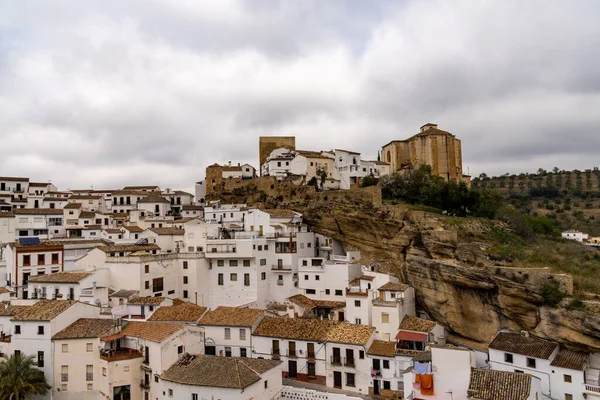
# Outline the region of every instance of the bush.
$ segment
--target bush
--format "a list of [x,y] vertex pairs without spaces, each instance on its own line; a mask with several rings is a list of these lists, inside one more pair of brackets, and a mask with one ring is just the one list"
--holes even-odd
[[542,287],[540,294],[544,299],[544,304],[551,306],[556,306],[565,298],[566,294],[560,290],[558,284],[555,283],[551,284],[547,284]]
[[586,305],[581,300],[577,299],[572,299],[566,307],[567,309],[572,310],[582,310],[586,309]]
[[375,186],[379,183],[379,179],[373,176],[373,174],[371,174],[371,175],[363,177],[361,181],[361,182],[360,186],[363,187]]

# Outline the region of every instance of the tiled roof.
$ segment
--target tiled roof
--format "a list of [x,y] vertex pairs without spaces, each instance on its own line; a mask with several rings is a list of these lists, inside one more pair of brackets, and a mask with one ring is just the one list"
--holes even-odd
[[377,289],[380,291],[403,291],[410,287],[409,285],[402,283],[390,282],[388,282]]
[[4,287],[0,287],[0,295],[3,294],[10,293],[12,292],[8,289]]
[[[53,197],[49,197],[47,196],[43,198],[44,203],[45,202],[56,201],[62,202],[63,201],[67,201],[67,199],[65,198]],[[80,203],[75,203],[78,204]]]
[[63,209],[79,209],[83,206],[82,205],[81,203],[70,203],[66,205],[65,206]]
[[58,272],[49,274],[41,275],[34,275],[29,278],[29,282],[38,283],[77,283],[93,274],[92,272],[78,272],[73,271],[69,272]]
[[60,339],[91,338],[98,338],[109,334],[114,326],[114,321],[111,319],[81,318],[76,321],[61,331],[55,334],[52,338],[53,340]]
[[557,367],[583,371],[586,369],[587,361],[588,363],[589,354],[580,352],[571,351],[567,349],[560,349],[559,351],[552,361],[550,365]]
[[69,200],[97,200],[101,199],[101,196],[97,195],[73,195],[69,197]]
[[50,183],[36,182],[30,182],[29,185],[29,187],[45,187],[50,185]]
[[20,312],[31,306],[17,305],[12,305],[9,301],[5,301],[0,303],[0,316],[14,316],[16,315]]
[[400,325],[399,329],[404,330],[414,331],[421,332],[430,332],[436,325],[436,321],[427,320],[411,316],[406,315],[403,319]]
[[315,300],[311,299],[304,295],[300,294],[288,298],[288,300],[309,310],[319,307],[328,308],[342,308],[346,306],[346,303],[342,301]]
[[159,186],[155,185],[149,185],[143,186],[145,185],[138,186],[132,185],[134,186],[126,186],[122,189],[125,190],[158,190],[159,188]]
[[27,208],[19,208],[12,211],[15,213],[13,214],[18,215],[63,215],[63,213],[61,209],[44,208],[37,208],[33,209]]
[[82,228],[85,230],[102,230],[102,226],[100,225],[87,225]]
[[484,352],[488,352],[489,347],[488,344],[483,343],[472,340],[455,335],[450,334],[446,336],[447,342],[456,345],[465,347]]
[[145,322],[131,321],[122,332],[124,335],[129,336],[138,337],[147,340],[159,343],[165,340],[178,331],[182,330],[185,326],[181,324],[166,323],[158,322]]
[[110,234],[120,234],[123,232],[120,229],[116,228],[105,228],[104,231]]
[[128,304],[137,305],[158,305],[162,303],[165,299],[165,297],[159,297],[147,296],[145,297],[137,297],[131,298],[128,302]]
[[182,210],[186,211],[191,210],[191,211],[196,210],[204,210],[204,206],[198,205],[183,205]]
[[287,209],[261,209],[261,211],[268,213],[271,217],[276,218],[293,218],[300,215],[300,214],[294,211]]
[[159,246],[155,244],[147,244],[141,245],[116,245],[99,247],[99,249],[106,253],[117,252],[130,252],[160,250]]
[[154,312],[148,320],[151,321],[171,321],[192,322],[196,322],[204,313],[208,309],[205,307],[199,306],[189,302],[184,302],[180,304],[171,306],[161,306]]
[[56,317],[77,302],[73,300],[41,300],[36,303],[23,309],[18,311],[12,319],[18,321],[49,321]]
[[29,182],[29,178],[13,177],[0,177],[0,181],[8,181],[25,182]]
[[260,317],[264,314],[264,310],[256,309],[244,308],[220,306],[213,310],[209,311],[197,322],[201,325],[241,326],[247,326],[249,327],[255,324]]
[[375,279],[374,278],[373,276],[366,275],[361,275],[358,279],[363,280],[367,280],[371,281]]
[[161,228],[150,228],[149,230],[157,234],[158,235],[183,235],[185,234],[185,230],[177,228],[171,227],[165,227]]
[[250,358],[232,357],[223,357],[204,355],[191,355],[186,353],[174,364],[160,376],[161,379],[187,385],[239,389],[243,389],[261,380],[260,374],[278,366],[281,361]]
[[359,155],[360,153],[352,151],[341,149],[335,149],[335,151],[346,152],[346,153],[355,154]]
[[135,233],[143,232],[143,229],[138,226],[134,225],[130,226],[124,226],[122,227],[129,231]]
[[82,211],[79,216],[80,219],[85,218],[95,218],[96,214],[96,212],[90,211]]
[[163,197],[159,195],[149,195],[139,200],[138,203],[165,203],[170,204],[170,201]]
[[532,376],[528,374],[522,373],[493,370],[483,369],[472,369],[471,372],[468,394],[473,397],[482,400],[526,400],[530,397]]
[[0,218],[9,218],[14,217],[14,213],[11,211],[7,211],[9,212],[0,212]]
[[556,343],[535,337],[530,335],[526,336],[517,332],[499,332],[489,346],[490,349],[500,350],[506,352],[515,353],[537,358],[545,359],[549,359],[551,355],[558,345]]
[[395,351],[396,342],[383,341],[379,340],[374,340],[367,352],[367,354],[379,356],[390,357],[394,357]]
[[132,296],[136,295],[138,292],[137,290],[119,290],[109,295],[111,296],[108,297],[123,298],[129,298]]
[[346,322],[340,323],[335,321],[314,319],[271,317],[265,317],[255,330],[254,335],[260,336],[284,338],[311,341],[326,341],[342,343],[359,344],[365,345],[368,341],[374,329],[370,326],[350,324]]

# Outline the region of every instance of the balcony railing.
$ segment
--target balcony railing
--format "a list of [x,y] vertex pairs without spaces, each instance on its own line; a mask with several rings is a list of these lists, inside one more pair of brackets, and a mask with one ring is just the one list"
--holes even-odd
[[337,357],[332,355],[330,358],[330,364],[333,365],[342,365],[342,359],[341,357]]
[[271,270],[274,271],[289,272],[292,270],[292,266],[290,265],[272,265],[272,266]]
[[131,359],[140,358],[143,356],[142,353],[137,350],[125,348],[122,348],[118,350],[101,350],[100,354],[100,358],[104,360],[109,362],[127,360]]
[[358,287],[349,287],[351,288],[346,288],[346,295],[365,296],[365,297],[368,296],[368,293],[366,289],[364,291],[362,290]]
[[589,393],[598,396],[600,396],[600,386],[589,384],[583,384],[585,393]]
[[140,383],[140,387],[144,389],[150,389],[150,384],[148,380],[148,382],[144,380],[141,380]]
[[345,366],[354,367],[355,365],[355,360],[354,358],[350,358],[344,357],[344,364]]
[[289,357],[297,357],[296,350],[291,349],[293,350],[288,349],[286,353],[286,356]]
[[307,352],[307,358],[312,359],[316,358],[315,357],[315,355],[314,351],[312,352]]
[[274,356],[279,356],[280,354],[280,349],[278,348],[271,348],[271,355]]

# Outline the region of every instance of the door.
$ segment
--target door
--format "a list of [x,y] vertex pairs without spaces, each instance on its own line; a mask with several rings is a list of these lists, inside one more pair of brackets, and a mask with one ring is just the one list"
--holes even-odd
[[216,347],[214,346],[205,346],[205,354],[208,355],[216,355]]
[[334,387],[337,388],[341,388],[342,386],[342,373],[339,371],[334,371]]
[[288,377],[293,379],[297,378],[297,362],[294,360],[289,360],[288,363]]
[[373,359],[373,370],[374,370],[378,372],[382,369],[381,368],[380,359]]
[[339,312],[338,314],[338,318],[340,322],[344,322],[345,320],[345,313],[343,312]]
[[313,358],[315,357],[314,344],[315,343],[308,343],[307,346],[307,354],[308,358]]
[[332,364],[341,364],[341,355],[340,348],[333,348]]
[[374,395],[379,395],[380,393],[380,387],[379,382],[378,380],[374,380]]
[[279,340],[273,340],[272,343],[272,355],[278,355],[280,354],[279,347]]

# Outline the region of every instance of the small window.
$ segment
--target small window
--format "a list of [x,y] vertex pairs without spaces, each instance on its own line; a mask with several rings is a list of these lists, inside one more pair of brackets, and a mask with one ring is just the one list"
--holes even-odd
[[237,274],[235,273],[231,273],[230,276],[230,281],[234,282],[237,281]]
[[145,265],[144,267],[146,275],[148,272],[149,274],[149,265]]
[[355,300],[354,302],[354,306],[357,307],[361,307],[361,301],[359,300]]
[[341,290],[335,290],[335,295],[337,296],[341,296],[343,295],[343,291]]
[[385,369],[389,369],[390,367],[390,365],[389,360],[383,360],[383,368]]
[[355,374],[353,373],[346,373],[346,386],[354,387],[355,385]]
[[[565,400],[573,400],[573,395],[571,394],[566,394],[565,392]],[[537,393],[536,396],[537,398]]]
[[87,386],[87,390],[89,391],[93,390],[93,385],[92,383],[88,383]]
[[217,260],[217,266],[219,267],[223,267],[224,265],[224,260]]
[[[107,371],[106,367],[102,367],[102,375],[105,376],[106,376]],[[126,368],[128,368],[127,366]],[[126,370],[125,372],[127,372]]]
[[309,280],[309,275],[304,275],[304,280]]
[[264,383],[264,387],[265,389],[268,388],[268,380],[265,380]]
[[198,394],[194,393],[192,395],[192,400],[198,400]]
[[572,376],[570,375],[566,375],[565,373],[564,378],[564,382],[567,383],[572,383]]
[[532,368],[536,368],[536,360],[533,358],[527,358],[527,367]]
[[245,357],[243,358],[247,357],[247,349],[245,348],[240,348],[240,357]]
[[238,265],[238,260],[229,260],[229,266],[232,267],[237,267]]
[[326,295],[330,295],[330,289],[325,289],[325,293]]
[[219,273],[218,276],[218,285],[220,286],[224,285],[224,278],[222,273]]
[[184,350],[184,349],[183,345],[179,345],[177,349],[177,351],[178,355],[182,354]]
[[188,297],[188,292],[187,290],[183,290],[183,298],[187,299]]
[[183,284],[188,284],[188,276],[183,276]]
[[359,353],[359,357],[360,359],[364,359],[365,358],[365,354],[364,350],[360,350]]
[[17,334],[21,334],[21,326],[19,325],[15,325],[15,332],[13,333]]
[[229,328],[225,328],[224,331],[224,337],[226,340],[230,340],[231,338],[231,329]]
[[265,259],[260,259],[260,265],[262,266],[266,265],[266,261],[268,260]]
[[513,363],[513,355],[509,353],[505,353],[504,358],[505,362],[509,363]]
[[360,325],[362,321],[361,320],[360,318],[356,318],[355,320],[355,324],[358,325]]
[[232,357],[232,352],[231,347],[225,347],[225,356],[228,357]]
[[145,281],[145,289],[148,290],[149,288],[149,281]]
[[240,329],[239,330],[239,339],[242,340],[246,340],[246,330],[242,328]]
[[243,260],[243,266],[246,267],[250,267],[250,265],[251,261],[249,260]]
[[126,365],[124,367],[124,372],[129,372],[129,367],[130,366]]
[[62,344],[62,353],[68,353],[68,344]]
[[382,323],[389,323],[389,314],[387,313],[382,313],[381,316]]
[[93,343],[86,343],[86,352],[93,352]]
[[267,273],[263,272],[261,274],[261,280],[265,280],[266,278],[266,274]]
[[188,269],[188,261],[183,261],[183,269]]
[[173,397],[173,391],[172,389],[168,389],[168,395],[169,397]]
[[319,275],[315,275],[315,280],[318,281],[320,280],[320,276]]
[[307,289],[305,290],[306,294],[314,294],[312,295],[316,294],[316,290],[314,289]]

